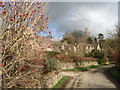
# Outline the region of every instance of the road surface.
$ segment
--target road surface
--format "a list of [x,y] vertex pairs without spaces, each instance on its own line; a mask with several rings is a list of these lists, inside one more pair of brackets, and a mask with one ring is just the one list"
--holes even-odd
[[118,88],[120,85],[118,85],[118,82],[114,80],[109,76],[107,74],[107,69],[111,68],[111,67],[115,65],[110,64],[112,65],[107,65],[100,67],[88,70],[89,71],[79,72],[68,72],[70,71],[66,72],[63,72],[63,74],[67,76],[71,76],[72,78],[72,80],[71,78],[67,84],[66,84],[64,88],[86,88],[87,90],[91,90],[91,88]]

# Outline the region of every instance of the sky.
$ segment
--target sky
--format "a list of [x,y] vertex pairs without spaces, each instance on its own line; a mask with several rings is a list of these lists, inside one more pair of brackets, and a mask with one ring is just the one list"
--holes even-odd
[[[102,2],[102,0],[101,1],[101,2],[68,2],[51,2],[50,5],[49,12],[52,12],[52,17],[49,23],[49,28],[52,32],[52,34],[57,41],[59,38],[62,39],[63,33],[67,33],[71,32],[75,30],[85,30],[85,28],[88,28],[89,33],[90,31],[91,36],[96,36],[96,38],[99,33],[103,33],[105,37],[105,38],[109,36],[108,32],[109,33],[114,33],[115,29],[115,25],[119,24],[118,23],[118,2],[110,2]],[[42,35],[46,36],[47,35],[43,33],[40,35]],[[54,1],[56,0],[52,0]]]
[[85,28],[88,28],[89,33],[90,31],[91,36],[96,36],[100,33],[103,33],[105,37],[108,37],[108,33],[113,33],[115,29],[115,25],[119,24],[118,23],[118,3],[116,2],[52,2],[50,5],[50,11],[53,11],[52,16],[52,17],[49,23],[49,27],[52,31],[52,33],[55,38],[55,39],[62,38],[62,33],[67,33],[71,32],[75,30],[85,30]]

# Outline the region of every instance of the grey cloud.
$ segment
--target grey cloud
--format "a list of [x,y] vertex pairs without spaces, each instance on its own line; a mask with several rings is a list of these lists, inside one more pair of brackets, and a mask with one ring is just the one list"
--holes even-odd
[[84,3],[82,2],[70,3],[66,2],[68,3],[62,2],[64,3],[59,2],[55,2],[51,3],[51,8],[54,8],[54,12],[56,13],[54,17],[51,21],[50,23],[52,28],[56,28],[57,31],[64,32],[70,32],[77,29],[78,30],[84,30],[85,27],[89,27],[88,28],[92,35],[95,35],[101,32],[107,35],[107,31],[108,29],[112,30],[114,26],[115,25],[117,24],[118,14],[118,10],[117,12],[118,6],[117,8],[117,3],[111,2],[112,3],[107,2],[101,3],[95,2],[97,3],[91,2]]

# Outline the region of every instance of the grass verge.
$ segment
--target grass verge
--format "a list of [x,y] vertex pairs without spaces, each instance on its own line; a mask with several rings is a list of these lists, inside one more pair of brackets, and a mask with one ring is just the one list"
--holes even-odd
[[113,77],[120,81],[120,66],[118,67],[113,67],[108,70],[108,74]]
[[65,82],[69,80],[70,77],[68,76],[63,76],[61,80],[59,81],[58,82],[53,88],[52,90],[55,90],[55,88],[61,88]]
[[104,65],[90,65],[92,66],[83,67],[79,67],[72,69],[65,69],[62,71],[83,71],[90,70],[88,69],[99,67]]

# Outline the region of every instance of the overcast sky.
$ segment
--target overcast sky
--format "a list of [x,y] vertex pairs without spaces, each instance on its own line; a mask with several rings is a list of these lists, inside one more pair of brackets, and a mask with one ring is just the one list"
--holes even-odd
[[66,32],[70,32],[76,30],[84,30],[86,26],[87,27],[91,34],[96,36],[99,34],[97,33],[102,33],[106,36],[107,36],[109,32],[114,32],[115,27],[114,26],[118,24],[118,3],[116,2],[84,2],[52,2],[51,5],[50,10],[52,10],[54,11],[52,20],[51,20],[50,24],[50,28],[53,32],[54,35],[57,39],[62,33]]

